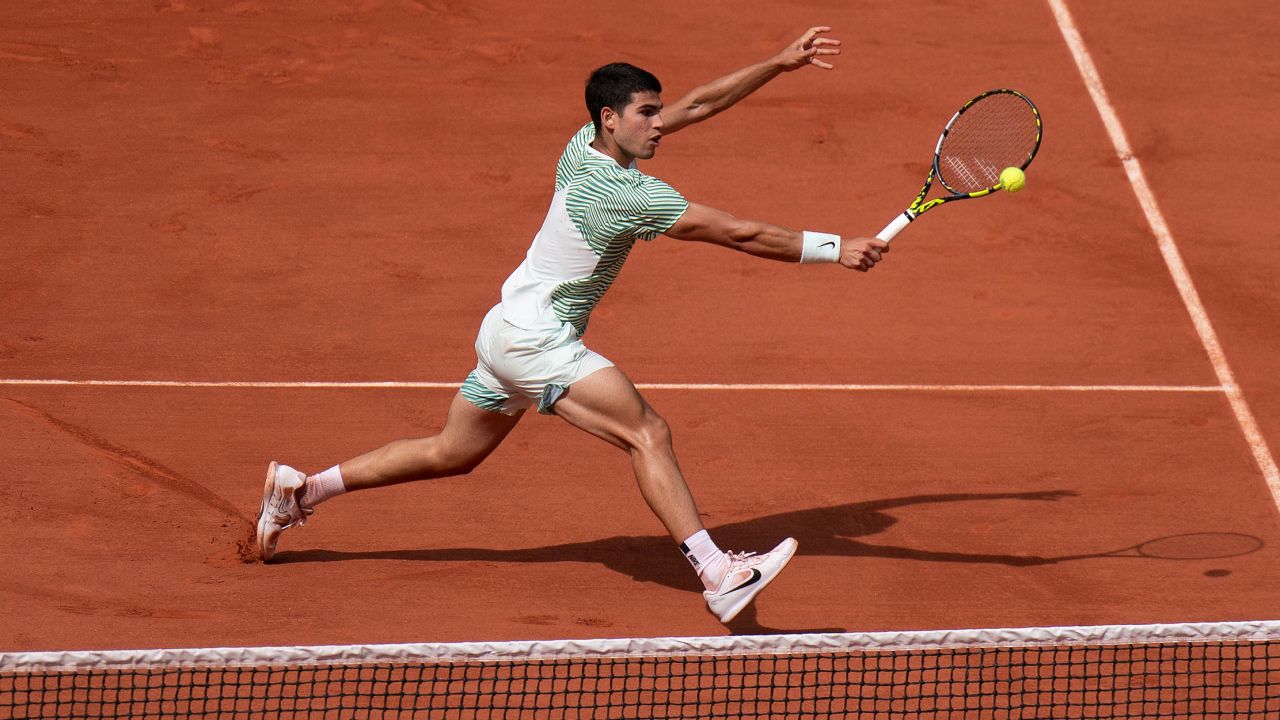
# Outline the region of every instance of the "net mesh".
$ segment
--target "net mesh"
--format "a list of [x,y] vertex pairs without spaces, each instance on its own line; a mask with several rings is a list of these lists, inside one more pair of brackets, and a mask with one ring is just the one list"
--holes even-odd
[[121,653],[12,654],[0,656],[0,718],[927,718],[1280,718],[1280,623],[1010,630],[919,634],[865,634],[576,642],[287,648]]
[[1039,130],[1036,114],[1031,105],[1020,96],[1007,92],[997,92],[981,98],[968,107],[954,119],[939,147],[938,158],[938,177],[949,190],[960,193],[971,193],[998,185],[1001,171],[1007,167],[1022,167],[1036,149]]

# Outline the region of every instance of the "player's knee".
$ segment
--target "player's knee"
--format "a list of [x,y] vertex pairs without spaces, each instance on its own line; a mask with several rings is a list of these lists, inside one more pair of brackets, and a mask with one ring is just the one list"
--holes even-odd
[[635,444],[638,448],[649,449],[663,449],[671,446],[672,440],[670,428],[664,418],[652,411],[647,411],[636,430],[635,437]]

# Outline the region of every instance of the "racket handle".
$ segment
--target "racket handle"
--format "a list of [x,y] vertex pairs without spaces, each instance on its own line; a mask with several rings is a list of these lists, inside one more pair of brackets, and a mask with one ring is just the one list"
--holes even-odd
[[904,228],[915,218],[909,211],[906,211],[896,217],[875,237],[885,242],[889,242]]

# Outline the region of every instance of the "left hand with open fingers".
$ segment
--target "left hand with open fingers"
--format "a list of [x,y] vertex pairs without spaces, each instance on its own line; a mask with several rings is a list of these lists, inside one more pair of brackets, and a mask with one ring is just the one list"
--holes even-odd
[[841,40],[819,36],[832,30],[827,26],[810,27],[799,39],[789,45],[776,56],[775,60],[784,71],[792,71],[810,64],[823,69],[833,69],[832,65],[824,61],[821,57],[839,55]]

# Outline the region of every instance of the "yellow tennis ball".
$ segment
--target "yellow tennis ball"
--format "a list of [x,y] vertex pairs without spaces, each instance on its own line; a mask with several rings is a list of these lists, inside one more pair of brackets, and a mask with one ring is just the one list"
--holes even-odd
[[1000,182],[1005,190],[1010,193],[1017,192],[1023,188],[1025,184],[1025,176],[1022,170],[1016,167],[1008,167],[1000,172]]

